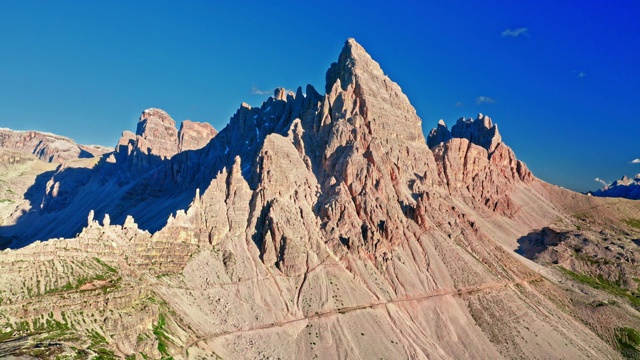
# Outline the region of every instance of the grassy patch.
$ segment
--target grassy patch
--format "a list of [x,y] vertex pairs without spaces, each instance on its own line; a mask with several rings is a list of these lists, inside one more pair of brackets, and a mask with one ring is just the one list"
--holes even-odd
[[0,331],[0,342],[3,342],[9,339],[13,336],[14,331],[12,330],[7,331],[9,332],[4,332]]
[[170,355],[167,348],[167,342],[169,339],[166,333],[165,334],[166,320],[165,315],[161,313],[159,316],[158,323],[153,326],[153,332],[158,342],[157,348],[161,355],[163,359],[171,359]]
[[567,276],[577,281],[593,287],[593,288],[602,290],[614,295],[628,299],[634,307],[640,308],[640,294],[634,293],[630,290],[622,287],[618,284],[605,279],[600,275],[594,277],[584,274],[579,274],[560,266],[559,269]]
[[575,252],[577,253],[573,253],[573,256],[578,259],[592,265],[609,265],[613,264],[611,261],[605,258],[593,258],[593,257],[586,254]]
[[113,274],[118,274],[118,270],[115,268],[107,264],[98,258],[94,258],[94,260],[102,266],[109,272]]
[[616,329],[615,334],[618,349],[625,358],[630,358],[635,359],[640,358],[640,334],[636,329],[625,327]]
[[589,220],[590,219],[590,215],[585,212],[577,212],[579,213],[574,213],[572,216],[577,219],[583,221]]
[[109,288],[114,286],[122,279],[119,277],[115,278],[110,274],[97,274],[90,276],[81,276],[77,278],[73,282],[69,281],[61,287],[57,288],[50,288],[45,291],[45,294],[49,294],[61,292],[71,291],[80,289],[83,285],[97,281],[105,281],[109,280],[111,284],[100,288],[104,291]]
[[87,332],[91,341],[89,348],[94,348],[100,345],[103,345],[108,343],[106,338],[97,331],[92,329]]
[[112,360],[118,359],[115,355],[114,351],[102,347],[95,350],[94,351],[96,354],[96,356],[92,358],[95,360],[109,360],[114,359]]
[[629,219],[622,220],[629,226],[638,229],[640,229],[640,219],[629,218]]

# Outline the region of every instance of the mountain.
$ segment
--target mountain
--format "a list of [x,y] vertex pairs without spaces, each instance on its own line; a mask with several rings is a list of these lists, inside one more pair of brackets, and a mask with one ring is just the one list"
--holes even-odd
[[610,185],[604,187],[598,190],[593,192],[588,193],[594,196],[605,197],[618,197],[636,200],[640,200],[640,174],[637,174],[633,180],[624,175],[621,179],[614,182]]
[[[243,104],[220,133],[206,124],[184,123],[179,131],[166,111],[149,108],[142,113],[135,133],[125,132],[114,150],[89,163],[64,163],[53,170],[31,158],[21,184],[32,184],[10,204],[0,232],[6,248],[0,255],[0,355],[183,358],[589,358],[600,359],[639,355],[638,285],[631,265],[624,276],[612,281],[617,262],[635,262],[634,236],[640,239],[633,217],[640,208],[634,201],[588,197],[546,183],[536,178],[505,144],[490,117],[481,114],[475,119],[460,119],[449,129],[443,121],[425,139],[417,113],[403,92],[356,41],[350,38],[327,72],[324,96],[309,85],[292,93],[280,88],[258,108]],[[602,257],[581,256],[576,250],[586,232],[600,245],[606,237],[627,253]],[[562,257],[546,255],[562,250]]]
[[111,150],[110,149],[95,145],[88,146],[84,145],[78,145],[71,139],[53,134],[34,131],[16,131],[0,128],[0,148],[4,149],[13,150],[23,153],[29,153],[46,162],[61,163],[76,159],[97,157]]

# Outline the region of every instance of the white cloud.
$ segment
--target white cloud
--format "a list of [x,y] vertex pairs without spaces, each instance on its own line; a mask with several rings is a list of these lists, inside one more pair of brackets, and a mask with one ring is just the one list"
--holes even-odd
[[593,180],[600,183],[604,186],[608,186],[611,185],[607,182],[603,180],[598,177],[597,177]]
[[581,71],[580,71],[577,76],[578,78],[582,78],[586,77],[587,74],[585,72]]
[[455,106],[458,107],[463,107],[464,105],[464,103],[460,101],[459,101],[455,103]]
[[252,86],[251,90],[251,94],[258,95],[269,95],[273,94],[273,90],[269,91],[266,91],[262,90],[255,86]]
[[477,105],[486,104],[492,104],[496,102],[493,98],[488,97],[484,96],[480,96],[476,98],[476,103]]
[[636,164],[640,164],[640,158],[637,158],[633,160],[629,163]]
[[502,37],[511,37],[516,38],[522,36],[527,36],[529,35],[528,30],[528,28],[524,27],[523,28],[519,28],[513,29],[514,30],[508,29],[504,30],[501,34]]

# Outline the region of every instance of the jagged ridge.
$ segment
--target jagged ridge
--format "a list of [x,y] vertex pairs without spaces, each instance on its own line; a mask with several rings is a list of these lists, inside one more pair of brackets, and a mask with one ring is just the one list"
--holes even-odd
[[[121,146],[90,170],[59,169],[50,180],[57,193],[45,192],[41,209],[25,216],[33,225],[64,216],[70,221],[82,215],[83,230],[76,240],[55,240],[2,254],[3,269],[11,270],[18,259],[36,261],[82,247],[85,256],[109,259],[130,287],[137,281],[166,304],[146,310],[134,296],[123,297],[121,309],[142,309],[153,316],[163,310],[170,319],[171,336],[168,351],[176,357],[204,353],[233,358],[280,357],[284,358],[343,357],[457,358],[570,357],[596,358],[615,357],[614,349],[561,307],[568,303],[561,290],[538,274],[536,267],[513,254],[516,238],[565,215],[552,201],[559,192],[536,179],[504,143],[488,117],[459,122],[449,135],[444,124],[434,131],[439,142],[425,141],[418,116],[399,86],[386,77],[379,66],[354,39],[348,39],[337,61],[327,72],[326,95],[320,95],[310,86],[293,94],[278,90],[259,109],[243,104],[228,124],[201,149],[183,150],[173,120],[158,109],[143,113],[137,135],[126,134]],[[167,354],[155,350],[128,318],[98,310],[90,312],[110,320],[96,328],[121,356],[150,350],[156,358]],[[24,312],[19,296],[12,297],[7,319],[39,316],[43,310],[39,301]],[[3,279],[18,294],[27,292],[25,273]],[[16,225],[14,234],[47,234],[55,228],[31,230]],[[148,277],[144,274],[169,274],[165,277]],[[148,315],[140,319],[150,326]],[[95,301],[113,298],[108,294]]]

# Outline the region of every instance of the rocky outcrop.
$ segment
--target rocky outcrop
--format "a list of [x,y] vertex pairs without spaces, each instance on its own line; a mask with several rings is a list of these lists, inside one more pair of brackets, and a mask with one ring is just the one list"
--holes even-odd
[[346,246],[351,251],[364,253],[381,258],[392,248],[392,243],[406,241],[407,231],[400,230],[410,228],[418,194],[427,188],[439,189],[439,179],[434,158],[428,150],[421,129],[421,120],[398,85],[389,79],[380,67],[358,43],[351,39],[346,42],[337,63],[332,64],[327,73],[327,94],[312,124],[303,119],[302,125],[305,130],[303,138],[305,143],[324,150],[317,154],[310,152],[306,153],[315,167],[321,188],[320,206],[320,217],[325,226],[325,234],[338,248]]
[[19,151],[25,153],[32,154],[41,160],[48,162],[61,163],[72,160],[83,158],[89,158],[98,157],[112,150],[101,146],[93,145],[80,145],[68,138],[48,133],[33,131],[15,131],[7,129],[0,129],[0,147],[5,149]]
[[150,108],[143,111],[138,122],[136,132],[137,142],[137,147],[142,153],[159,156],[161,158],[170,158],[178,152],[178,132],[175,125],[175,121],[163,110],[154,108]]
[[499,133],[497,124],[494,125],[490,117],[480,113],[475,120],[471,119],[459,118],[454,126],[452,126],[451,131],[448,130],[443,120],[439,121],[437,128],[431,130],[428,136],[427,142],[430,148],[435,146],[442,142],[446,142],[451,138],[464,138],[475,144],[484,148],[490,153],[494,151],[497,145],[503,141]]
[[211,139],[217,135],[217,131],[211,125],[207,123],[193,122],[189,120],[185,120],[181,124],[178,134],[178,151],[180,152],[188,150],[196,150],[201,148],[208,144]]
[[614,182],[610,185],[604,187],[598,190],[593,192],[589,192],[590,195],[601,197],[618,197],[630,199],[635,200],[640,200],[640,174],[637,174],[634,179],[624,176],[621,179]]
[[467,195],[494,212],[507,216],[513,216],[518,209],[509,196],[515,184],[519,182],[529,183],[533,180],[533,176],[524,163],[516,159],[515,154],[502,140],[497,127],[487,115],[479,114],[475,120],[462,118],[457,121],[450,132],[442,119],[436,128],[430,131],[427,142],[432,150],[439,165],[439,170],[450,191],[456,194]]
[[183,151],[200,149],[205,146],[216,136],[217,132],[210,124],[194,122],[186,120],[181,123],[180,130],[176,129],[175,122],[165,111],[155,108],[151,108],[143,111],[139,119],[136,132],[124,131],[116,147],[116,152],[108,161],[112,163],[118,163],[120,167],[125,167],[138,177],[160,166],[166,161]]
[[[573,304],[562,297],[564,291],[542,277],[538,268],[514,255],[515,238],[564,215],[553,205],[551,192],[517,160],[488,117],[459,121],[450,132],[442,121],[427,142],[423,135],[419,116],[397,84],[390,80],[360,44],[349,38],[338,59],[327,71],[326,95],[321,95],[311,86],[291,92],[279,89],[258,108],[243,103],[225,128],[203,145],[212,132],[206,125],[183,124],[180,133],[167,113],[153,108],[143,113],[136,133],[125,132],[114,155],[90,169],[62,168],[33,189],[27,210],[18,212],[8,235],[25,237],[46,234],[80,234],[72,239],[48,241],[27,246],[18,237],[13,247],[0,255],[0,283],[11,289],[0,294],[12,307],[2,311],[13,337],[32,335],[30,326],[47,308],[72,303],[73,312],[51,316],[70,324],[80,324],[85,316],[99,321],[76,325],[74,349],[95,348],[94,338],[118,356],[188,357],[257,358],[379,358],[521,358],[533,353],[540,358],[612,358],[616,351],[575,318]],[[86,315],[75,300],[80,291],[90,291]],[[33,261],[38,275],[32,277],[21,261]],[[96,280],[78,286],[77,278]],[[112,291],[100,280],[114,283]]]

